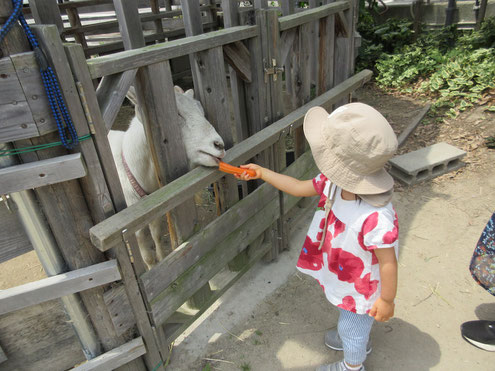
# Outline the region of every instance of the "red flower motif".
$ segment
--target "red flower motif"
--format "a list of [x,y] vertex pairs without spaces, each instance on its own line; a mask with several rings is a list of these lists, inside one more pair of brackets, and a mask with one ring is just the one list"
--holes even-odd
[[317,193],[321,195],[323,194],[323,191],[325,187],[327,179],[323,174],[320,174],[319,177],[319,181],[317,176],[313,180],[313,185]]
[[398,223],[398,219],[397,214],[395,211],[395,216],[393,224],[394,224],[394,226],[393,230],[386,233],[385,234],[383,238],[383,243],[386,244],[391,244],[395,242],[397,240],[398,236],[398,227],[399,229]]
[[354,255],[339,248],[333,248],[330,252],[328,259],[329,270],[337,275],[339,280],[345,282],[354,283],[359,280],[362,273],[364,269],[364,264],[362,260]]
[[342,303],[337,305],[339,307],[345,310],[347,310],[356,313],[356,303],[353,297],[351,296],[345,296],[342,301]]
[[[364,236],[371,231],[377,226],[378,222],[378,212],[374,212],[368,216],[364,222],[361,230],[358,235],[358,242],[364,251],[371,251],[377,248],[375,245],[369,246],[364,245]],[[378,260],[373,252],[372,255],[372,264],[378,264]]]
[[356,280],[355,285],[356,291],[364,296],[367,301],[376,291],[378,286],[378,280],[376,280],[370,281],[370,279],[371,273],[367,273],[362,279],[358,280]]
[[297,267],[310,270],[317,271],[323,267],[323,263],[321,251],[319,249],[319,241],[313,242],[307,235],[304,243],[297,263]]

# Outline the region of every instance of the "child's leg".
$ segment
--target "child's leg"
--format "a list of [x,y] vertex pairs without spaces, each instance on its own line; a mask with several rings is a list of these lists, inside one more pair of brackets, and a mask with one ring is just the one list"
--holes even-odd
[[362,364],[366,358],[366,349],[369,336],[374,320],[375,319],[367,314],[358,314],[339,308],[340,314],[338,324],[338,332],[343,344],[344,358],[347,365],[357,366]]

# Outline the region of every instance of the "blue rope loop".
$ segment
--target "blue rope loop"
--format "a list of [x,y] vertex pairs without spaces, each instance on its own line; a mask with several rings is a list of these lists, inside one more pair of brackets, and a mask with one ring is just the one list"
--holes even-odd
[[68,149],[72,149],[79,144],[79,139],[66,105],[59,85],[55,74],[50,66],[46,57],[39,45],[37,40],[26,21],[22,13],[22,0],[12,0],[13,6],[13,11],[0,31],[0,43],[3,41],[7,34],[18,20],[23,28],[30,44],[33,49],[35,57],[40,69],[41,76],[47,95],[50,107],[57,126],[62,145]]

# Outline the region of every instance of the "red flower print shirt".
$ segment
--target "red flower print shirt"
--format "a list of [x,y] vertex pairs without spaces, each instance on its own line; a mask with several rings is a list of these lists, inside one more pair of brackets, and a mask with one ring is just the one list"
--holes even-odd
[[[313,184],[320,197],[318,206],[308,232],[297,263],[298,270],[315,278],[322,287],[327,298],[332,304],[347,310],[360,314],[368,313],[380,294],[380,278],[378,261],[374,252],[376,248],[393,248],[398,258],[398,224],[397,215],[391,203],[383,207],[374,207],[362,200],[350,201],[341,199],[341,189],[330,182],[322,173],[312,180]],[[335,193],[334,202],[328,217],[327,229],[323,246],[319,249],[325,223],[325,205],[327,198]]]

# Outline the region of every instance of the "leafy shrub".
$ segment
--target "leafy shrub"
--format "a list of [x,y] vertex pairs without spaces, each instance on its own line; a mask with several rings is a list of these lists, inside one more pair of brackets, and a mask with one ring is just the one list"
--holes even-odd
[[434,100],[433,109],[447,108],[447,114],[453,116],[480,101],[486,93],[495,89],[495,17],[486,19],[479,31],[459,31],[453,26],[419,35],[415,42],[411,44],[411,25],[395,20],[380,26],[363,25],[363,29],[367,39],[363,38],[358,68],[372,68],[376,73],[376,80],[379,86],[407,93],[414,92],[425,95]]

